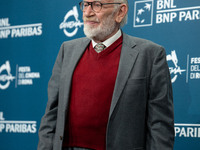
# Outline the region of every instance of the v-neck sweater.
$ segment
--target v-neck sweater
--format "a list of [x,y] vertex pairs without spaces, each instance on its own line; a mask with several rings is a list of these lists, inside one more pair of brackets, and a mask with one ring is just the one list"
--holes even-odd
[[72,80],[71,89],[70,103],[69,107],[68,116],[66,120],[66,124],[65,131],[63,147],[80,147],[93,149],[98,150],[106,150],[106,131],[108,120],[110,107],[116,79],[117,75],[120,57],[122,45],[122,36],[118,39],[111,45],[100,53],[97,53],[92,46],[92,41],[88,46],[85,51],[78,63],[74,71]]

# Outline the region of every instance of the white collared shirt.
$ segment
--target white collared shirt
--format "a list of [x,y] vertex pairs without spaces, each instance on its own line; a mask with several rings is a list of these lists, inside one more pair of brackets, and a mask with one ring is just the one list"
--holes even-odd
[[[107,48],[108,47],[116,41],[122,34],[120,29],[116,32],[118,33],[116,33],[111,37],[103,42],[102,42],[106,47]],[[93,40],[92,39],[92,44],[93,48],[97,45],[95,44],[99,44],[97,43]]]

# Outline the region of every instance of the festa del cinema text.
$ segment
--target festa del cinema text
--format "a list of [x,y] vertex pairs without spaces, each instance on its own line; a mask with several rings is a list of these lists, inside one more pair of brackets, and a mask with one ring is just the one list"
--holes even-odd
[[200,79],[200,57],[193,57],[192,59],[191,57],[191,61],[190,72],[191,70],[190,75],[190,79]]

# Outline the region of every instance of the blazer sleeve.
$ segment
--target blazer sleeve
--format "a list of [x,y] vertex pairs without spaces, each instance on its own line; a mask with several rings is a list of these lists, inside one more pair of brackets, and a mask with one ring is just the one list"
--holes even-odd
[[151,71],[149,89],[149,97],[147,111],[148,111],[147,120],[147,126],[148,130],[146,144],[146,150],[173,150],[174,138],[174,121],[173,100],[172,88],[169,70],[166,60],[166,56],[165,51],[161,46],[160,49],[156,54],[154,58],[152,67]]
[[53,148],[53,143],[56,126],[57,119],[58,101],[59,87],[60,77],[62,65],[64,49],[62,44],[55,63],[53,68],[52,75],[49,81],[48,86],[48,100],[45,113],[41,120],[39,131],[39,137],[38,150],[52,150]]

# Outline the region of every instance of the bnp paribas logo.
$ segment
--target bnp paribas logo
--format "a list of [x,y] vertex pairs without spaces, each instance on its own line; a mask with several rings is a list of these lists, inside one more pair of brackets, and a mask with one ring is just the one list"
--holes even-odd
[[134,10],[133,27],[144,27],[161,24],[167,24],[176,22],[182,23],[190,21],[199,21],[200,17],[199,15],[200,13],[200,5],[198,4],[193,4],[193,6],[188,6],[184,4],[186,3],[179,2],[175,0],[135,0],[134,3]]
[[145,0],[143,1],[136,1],[134,7],[134,19],[133,26],[136,27],[152,26],[153,22],[153,0]]

